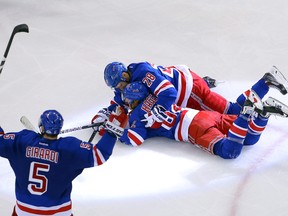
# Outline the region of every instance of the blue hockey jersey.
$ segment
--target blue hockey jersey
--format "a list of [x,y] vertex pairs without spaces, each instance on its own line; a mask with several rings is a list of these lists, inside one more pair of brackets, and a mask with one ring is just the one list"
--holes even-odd
[[[158,99],[157,103],[167,109],[169,109],[172,104],[176,104],[182,107],[186,107],[192,91],[193,86],[193,82],[192,71],[185,65],[178,65],[165,67],[161,66],[157,66],[146,62],[141,62],[139,63],[133,63],[128,66],[128,70],[131,74],[131,78],[130,82],[140,81],[149,89],[150,93],[154,94]],[[119,90],[115,90],[114,94],[113,105],[109,108],[110,112],[115,106],[115,104],[124,105],[121,97],[121,93]]]
[[167,119],[160,123],[155,121],[151,127],[146,127],[147,119],[154,104],[157,103],[157,98],[151,94],[142,102],[130,113],[129,120],[129,128],[125,129],[123,135],[118,139],[122,142],[128,145],[137,146],[141,145],[146,139],[153,137],[165,137],[179,141],[188,141],[188,128],[194,117],[199,111],[193,109],[181,108],[174,104],[165,112]]
[[8,159],[16,177],[15,188],[17,202],[16,207],[16,211],[18,215],[55,215],[60,214],[71,215],[71,201],[70,196],[72,188],[72,181],[86,168],[100,165],[107,161],[112,153],[116,138],[107,133],[100,140],[97,145],[82,141],[74,137],[66,137],[55,140],[49,140],[34,132],[29,130],[25,130],[15,133],[6,133],[0,137],[0,156]]

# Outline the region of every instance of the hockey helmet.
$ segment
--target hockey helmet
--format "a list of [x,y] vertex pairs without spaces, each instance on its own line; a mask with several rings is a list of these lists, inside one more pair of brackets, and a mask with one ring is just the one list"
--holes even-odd
[[112,88],[115,88],[120,81],[123,81],[125,82],[128,81],[122,78],[122,73],[126,71],[127,71],[127,69],[125,65],[123,63],[119,62],[112,62],[107,65],[104,70],[104,78],[107,85]]
[[[58,135],[60,132],[62,128],[63,124],[64,121],[62,116],[58,111],[54,110],[45,110],[41,116],[40,116],[38,124],[41,133],[45,133],[51,135]],[[42,127],[44,128],[41,128]]]
[[141,82],[134,82],[129,84],[124,88],[124,89],[122,93],[122,100],[127,103],[127,101],[129,105],[130,104],[134,101],[137,100],[142,101],[149,95],[147,87]]

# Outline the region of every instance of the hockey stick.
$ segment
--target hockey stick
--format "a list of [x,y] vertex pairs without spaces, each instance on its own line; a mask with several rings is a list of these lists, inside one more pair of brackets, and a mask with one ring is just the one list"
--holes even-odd
[[98,127],[99,127],[103,124],[101,123],[93,123],[91,124],[85,125],[72,128],[63,130],[60,132],[60,134],[72,132],[79,130],[86,129],[94,127],[96,128],[96,130],[94,129],[96,132],[97,134]]
[[94,130],[89,139],[88,142],[92,142],[96,135],[98,131],[98,127],[99,128],[98,126],[97,130]]
[[25,24],[21,24],[16,26],[15,26],[11,35],[5,51],[3,59],[0,65],[0,74],[1,74],[9,52],[13,39],[16,33],[17,34],[19,32],[24,32],[28,33],[29,31],[29,29],[27,25]]
[[26,129],[31,130],[37,133],[39,133],[39,131],[37,130],[26,116],[22,116],[20,119],[20,122],[24,125]]
[[[101,123],[92,123],[94,124],[90,124],[76,127],[63,130],[60,131],[60,134],[72,132],[79,130],[86,129],[94,127],[96,128],[96,134],[98,130],[98,128],[103,124]],[[24,125],[26,129],[35,131],[35,132],[39,133],[38,130],[37,130],[26,116],[22,116],[20,119],[20,122]]]

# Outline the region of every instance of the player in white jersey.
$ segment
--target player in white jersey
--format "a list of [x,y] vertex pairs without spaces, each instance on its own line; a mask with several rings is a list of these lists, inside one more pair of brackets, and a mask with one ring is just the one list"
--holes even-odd
[[[96,145],[88,142],[82,141],[74,137],[58,137],[63,125],[63,119],[60,113],[55,110],[47,110],[39,117],[39,127],[41,134],[28,130],[23,130],[19,132],[4,133],[3,129],[0,126],[0,156],[8,159],[16,177],[15,185],[16,203],[12,216],[30,216],[43,215],[66,216],[72,215],[72,204],[71,200],[72,182],[78,175],[82,173],[82,169],[101,165],[107,161],[111,155],[116,141],[116,137],[112,131],[107,132],[99,141]],[[109,117],[113,120],[113,114]],[[91,212],[91,216],[97,214]]]

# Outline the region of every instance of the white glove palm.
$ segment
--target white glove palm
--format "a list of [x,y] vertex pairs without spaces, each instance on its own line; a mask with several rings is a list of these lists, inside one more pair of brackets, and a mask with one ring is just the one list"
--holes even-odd
[[151,111],[150,113],[147,113],[144,115],[145,119],[141,120],[146,122],[145,128],[146,127],[151,127],[155,122],[160,123],[164,122],[165,121],[169,122],[171,121],[170,117],[167,116],[165,112],[166,112],[166,110],[163,106],[159,105],[155,105]]
[[91,123],[103,123],[108,120],[111,113],[107,108],[104,108],[102,109],[92,118]]
[[[99,111],[98,112],[92,119],[91,122],[92,124],[97,123],[103,124],[104,126],[104,123],[108,120],[111,113],[107,108],[104,108]],[[97,128],[93,128],[95,131],[96,129],[99,130],[99,126]]]

